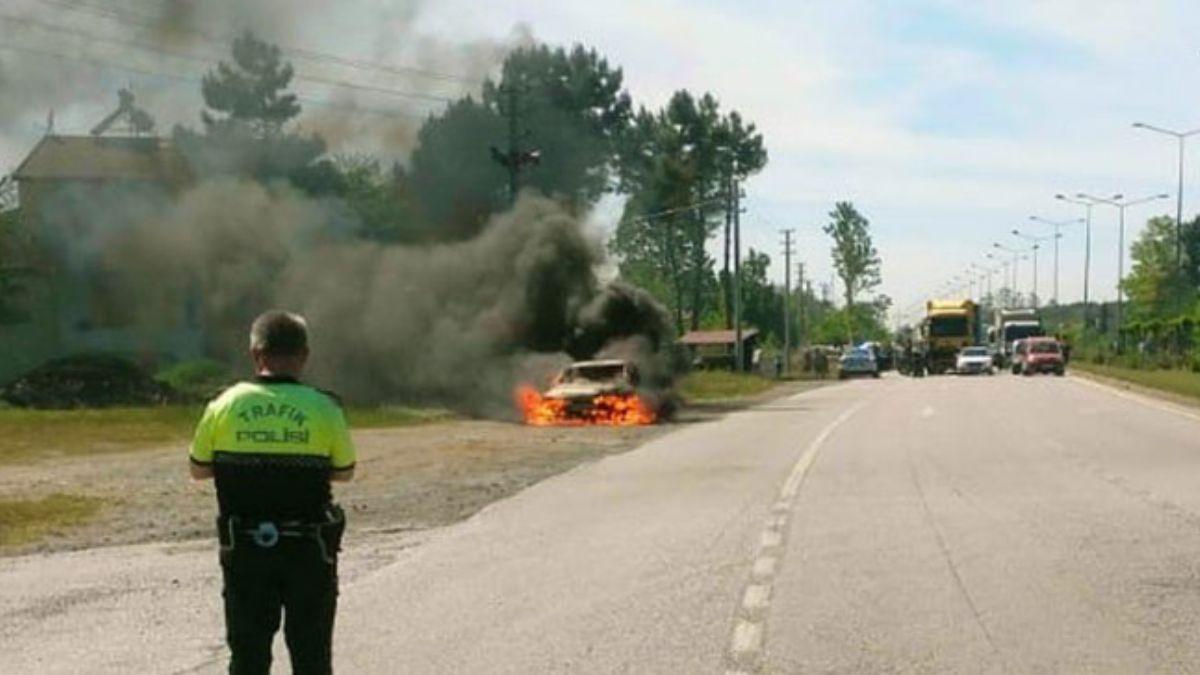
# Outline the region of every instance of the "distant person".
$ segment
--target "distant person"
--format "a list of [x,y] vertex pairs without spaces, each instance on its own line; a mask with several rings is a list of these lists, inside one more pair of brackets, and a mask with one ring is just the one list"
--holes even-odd
[[219,512],[217,523],[223,579],[227,643],[231,653],[230,674],[269,674],[273,638],[286,611],[284,630],[294,674],[324,674],[332,671],[332,637],[337,595],[337,557],[345,524],[344,513],[332,500],[330,481],[348,481],[353,477],[356,456],[341,407],[333,397],[298,381],[309,356],[306,322],[301,316],[283,311],[268,311],[257,318],[250,329],[250,352],[256,372],[253,380],[231,386],[208,405],[196,430],[190,454],[192,478],[214,478]]

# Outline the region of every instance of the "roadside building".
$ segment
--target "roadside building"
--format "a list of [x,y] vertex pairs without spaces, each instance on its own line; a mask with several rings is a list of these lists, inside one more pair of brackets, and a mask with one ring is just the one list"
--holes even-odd
[[12,295],[17,305],[0,323],[0,384],[50,358],[91,351],[119,353],[140,360],[199,357],[203,344],[196,302],[177,308],[177,316],[167,316],[151,330],[134,325],[136,296],[115,284],[117,263],[107,246],[134,219],[163,212],[190,180],[185,162],[168,141],[152,135],[110,136],[45,135],[12,175],[18,186],[19,229],[21,233],[19,292]]
[[[732,369],[735,363],[737,338],[734,330],[699,330],[688,332],[679,339],[678,343],[687,348],[693,367],[708,369]],[[753,328],[747,328],[742,331],[743,372],[753,370],[755,355],[758,351],[759,331]]]

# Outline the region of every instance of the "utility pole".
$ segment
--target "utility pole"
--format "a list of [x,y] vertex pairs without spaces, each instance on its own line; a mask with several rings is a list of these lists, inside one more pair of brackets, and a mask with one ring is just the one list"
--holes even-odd
[[783,229],[784,241],[785,275],[785,289],[783,300],[784,344],[784,353],[782,366],[784,375],[789,374],[790,370],[791,341],[790,336],[790,323],[789,306],[791,302],[791,287],[790,283],[791,273],[791,257],[794,252],[791,236],[796,231],[792,229]]
[[730,176],[730,206],[732,211],[734,248],[733,301],[735,349],[735,373],[744,371],[743,337],[741,316],[740,269],[740,187],[735,177]]
[[520,187],[520,172],[527,166],[536,165],[540,160],[540,150],[533,149],[524,151],[520,150],[519,107],[518,88],[513,85],[502,85],[501,90],[507,97],[508,146],[506,151],[502,151],[494,146],[491,147],[492,158],[507,169],[509,177],[509,195],[510,207],[515,204]]
[[1090,280],[1091,232],[1093,206],[1097,203],[1081,193],[1072,198],[1062,194],[1056,194],[1055,198],[1061,201],[1085,207],[1085,245],[1083,291],[1083,322],[1082,331],[1085,335],[1089,332],[1090,304],[1089,288]]
[[803,345],[809,340],[806,311],[805,285],[804,262],[797,262],[797,289],[799,294],[798,313],[799,325],[798,344]]

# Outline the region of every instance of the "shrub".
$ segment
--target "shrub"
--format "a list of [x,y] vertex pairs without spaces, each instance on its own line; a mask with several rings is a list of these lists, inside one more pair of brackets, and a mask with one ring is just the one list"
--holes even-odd
[[187,398],[193,400],[205,400],[211,398],[231,383],[235,379],[226,365],[212,360],[200,359],[180,362],[163,369],[155,375],[155,379],[166,384]]

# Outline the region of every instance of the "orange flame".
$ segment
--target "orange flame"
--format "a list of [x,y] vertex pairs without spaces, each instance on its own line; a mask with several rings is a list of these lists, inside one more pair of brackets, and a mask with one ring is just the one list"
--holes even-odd
[[567,400],[543,398],[533,386],[526,385],[518,388],[515,393],[516,402],[526,424],[537,426],[575,426],[598,425],[628,426],[653,424],[657,422],[657,413],[637,394],[613,394],[596,396],[586,411],[570,412]]

